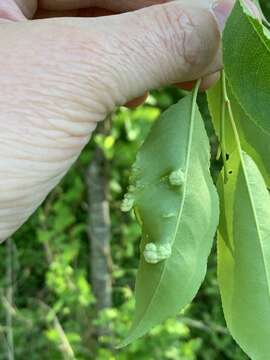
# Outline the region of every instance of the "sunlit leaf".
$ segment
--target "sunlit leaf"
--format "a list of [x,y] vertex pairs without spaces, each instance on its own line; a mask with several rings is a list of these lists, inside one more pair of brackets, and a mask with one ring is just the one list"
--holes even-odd
[[239,344],[252,359],[259,360],[267,359],[270,353],[270,269],[270,198],[263,179],[257,167],[253,161],[247,154],[243,153],[241,161],[238,153],[232,154],[228,163],[232,173],[226,185],[220,180],[219,186],[221,206],[221,220],[218,237],[218,272],[224,312],[227,324],[232,335]]
[[155,325],[174,315],[188,304],[196,294],[205,276],[208,255],[209,255],[218,221],[219,212],[217,195],[209,171],[209,144],[204,125],[192,94],[188,96],[164,113],[156,123],[138,154],[136,162],[133,168],[133,184],[130,189],[130,193],[125,199],[126,209],[134,206],[142,226],[141,258],[136,285],[136,308],[134,322],[129,334],[120,346],[126,345],[144,334]]

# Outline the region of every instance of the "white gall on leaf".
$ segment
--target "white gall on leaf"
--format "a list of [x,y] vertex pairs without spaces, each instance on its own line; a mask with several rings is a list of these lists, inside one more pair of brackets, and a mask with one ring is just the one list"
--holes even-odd
[[185,175],[182,169],[178,169],[178,170],[172,172],[169,177],[169,181],[172,186],[183,186],[185,182]]
[[161,261],[168,259],[171,255],[172,251],[171,246],[170,244],[156,245],[155,243],[151,242],[146,245],[143,253],[145,261],[150,264],[156,264],[160,262]]

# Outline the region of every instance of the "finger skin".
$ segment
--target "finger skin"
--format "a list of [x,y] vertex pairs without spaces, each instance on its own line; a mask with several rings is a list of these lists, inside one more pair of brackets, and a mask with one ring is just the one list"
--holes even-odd
[[14,21],[21,20],[25,20],[25,17],[21,10],[13,0],[5,0],[5,2],[0,3],[0,19],[10,20]]
[[207,90],[216,84],[220,78],[220,72],[216,72],[203,78],[201,83],[200,90],[201,91],[205,91]]
[[38,7],[38,1],[36,0],[13,0],[21,10],[26,18],[32,18]]
[[63,18],[5,23],[0,26],[0,174],[4,174],[0,178],[0,240],[4,240],[23,224],[67,172],[89,140],[97,122],[102,120],[117,106],[125,104],[151,89],[178,82],[191,81],[211,73],[213,68],[221,66],[218,51],[220,43],[220,35],[216,19],[208,8],[196,1],[197,7],[190,6],[188,1],[175,1],[119,15],[89,19],[85,18]]
[[[202,92],[207,90],[211,87],[215,85],[215,83],[219,80],[220,76],[220,72],[217,72],[210,75],[203,77],[200,86],[200,91],[202,91]],[[193,90],[195,85],[196,85],[196,81],[191,81],[187,82],[179,83],[175,84],[178,88],[189,91]]]

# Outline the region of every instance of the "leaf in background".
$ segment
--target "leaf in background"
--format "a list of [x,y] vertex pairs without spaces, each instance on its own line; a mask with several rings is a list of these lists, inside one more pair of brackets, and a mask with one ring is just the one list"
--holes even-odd
[[223,36],[223,52],[225,72],[230,86],[229,90],[235,116],[245,151],[258,160],[258,165],[263,174],[268,186],[270,186],[270,159],[269,155],[270,143],[270,123],[269,119],[270,109],[270,42],[269,31],[264,27],[260,21],[251,16],[249,10],[245,8],[243,0],[238,0],[227,23]]
[[[231,90],[229,83],[227,81],[227,89],[233,112],[235,121],[243,150],[251,156],[254,160],[262,173],[267,184],[270,188],[270,134],[265,133],[260,127],[258,127],[244,111],[239,103],[236,99]],[[208,90],[207,95],[208,102],[215,130],[220,141],[220,123],[221,115],[220,111],[221,107],[220,105],[222,100],[221,93],[221,82],[218,82],[212,89]],[[235,148],[235,142],[228,118],[225,122],[226,146],[226,151],[228,154]]]
[[[218,137],[219,141],[221,141],[221,131],[220,127],[221,123],[221,110],[223,98],[222,95],[222,85],[221,80],[215,84],[216,85],[207,91],[207,98],[209,110],[211,115],[213,124],[216,134]],[[226,138],[226,152],[229,153],[235,148],[235,142],[230,124],[229,119],[226,119],[224,126],[224,130]],[[237,122],[237,127],[239,124]]]
[[[226,110],[225,117],[225,138],[227,158],[228,181],[226,183],[224,175],[219,178],[218,187],[221,209],[220,223],[218,230],[218,277],[224,313],[227,325],[233,337],[247,354],[254,360],[264,360],[268,358],[270,353],[270,260],[270,198],[263,177],[251,157],[242,151],[236,125],[234,119],[239,117],[238,107],[232,106],[232,112]],[[219,116],[213,121],[217,125],[220,113],[216,109],[220,102],[221,92],[219,86],[209,94],[210,107],[213,116]],[[228,96],[233,99],[230,92],[227,93],[225,80],[223,80],[224,103]]]
[[208,256],[210,252],[219,217],[218,197],[209,172],[209,144],[202,119],[196,104],[196,93],[189,95],[165,112],[155,124],[146,141],[138,153],[133,172],[133,184],[124,202],[126,210],[133,205],[142,227],[141,258],[136,284],[136,310],[133,325],[127,337],[120,346],[124,346],[143,335],[155,325],[176,314],[188,304],[196,294],[205,276]]
[[247,354],[254,360],[267,360],[270,353],[270,235],[270,198],[263,179],[255,163],[246,153],[242,153],[242,160],[236,150],[230,157],[228,165],[233,174],[229,175],[229,180],[225,185],[220,177],[218,186],[221,206],[221,217],[218,233],[218,276],[224,313],[228,327],[233,337]]

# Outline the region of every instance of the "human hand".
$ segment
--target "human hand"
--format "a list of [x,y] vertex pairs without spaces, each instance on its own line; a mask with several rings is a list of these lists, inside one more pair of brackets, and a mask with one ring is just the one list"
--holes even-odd
[[[8,237],[22,225],[66,173],[88,141],[97,123],[102,120],[117,106],[125,104],[138,97],[137,104],[144,99],[144,95],[148,90],[170,84],[188,82],[205,77],[204,87],[214,80],[212,75],[221,68],[220,51],[220,31],[232,6],[232,0],[221,0],[213,6],[211,0],[180,0],[169,2],[162,0],[41,0],[39,10],[35,0],[0,0],[0,46],[0,189],[0,241]],[[90,18],[84,16],[109,14],[113,11],[123,14]],[[24,15],[30,18],[35,14],[39,20],[26,21]],[[155,5],[144,9],[145,5]]]

